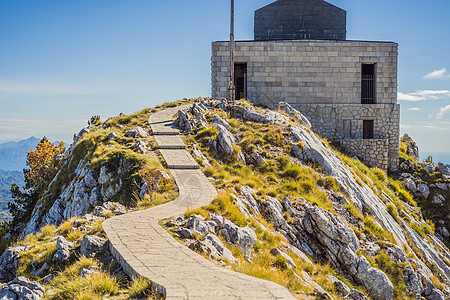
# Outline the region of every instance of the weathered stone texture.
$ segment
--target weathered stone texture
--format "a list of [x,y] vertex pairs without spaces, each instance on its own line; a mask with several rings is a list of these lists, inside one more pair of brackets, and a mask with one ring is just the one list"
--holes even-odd
[[[395,104],[397,96],[397,44],[385,42],[301,40],[285,41],[250,41],[236,42],[235,62],[247,62],[247,86],[248,98],[256,103],[266,104],[271,107],[275,107],[279,101],[283,100],[291,104],[306,103],[343,104],[361,104],[361,69],[362,63],[376,63],[376,104]],[[229,64],[229,42],[212,42],[212,97],[218,99],[227,96]]]

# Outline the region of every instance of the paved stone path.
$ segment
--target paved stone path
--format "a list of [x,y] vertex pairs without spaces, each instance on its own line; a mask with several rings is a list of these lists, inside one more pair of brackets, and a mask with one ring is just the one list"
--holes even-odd
[[[193,168],[195,162],[186,150],[161,149],[161,153],[168,164],[173,163],[177,167],[170,170],[179,188],[179,197],[173,201],[147,210],[134,212],[108,219],[103,222],[103,228],[109,238],[111,252],[130,276],[142,276],[151,281],[158,293],[168,299],[211,299],[215,300],[224,299],[295,299],[285,288],[273,282],[262,280],[226,269],[218,266],[178,242],[164,229],[157,223],[162,219],[175,217],[183,214],[188,207],[197,208],[207,204],[218,195],[216,190],[201,171]],[[178,134],[178,130],[171,126],[171,118],[177,111],[189,107],[183,106],[160,111],[150,116],[149,121],[154,134],[165,136]],[[157,139],[158,143],[167,141],[167,144],[158,144],[162,148],[168,145],[179,145],[182,140],[179,135],[174,139]]]

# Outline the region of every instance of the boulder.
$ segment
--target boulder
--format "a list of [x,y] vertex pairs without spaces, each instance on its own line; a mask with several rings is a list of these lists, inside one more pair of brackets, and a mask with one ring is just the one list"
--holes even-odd
[[20,252],[26,250],[26,247],[22,246],[16,247],[8,247],[4,252],[0,258],[0,283],[6,283],[14,279],[17,275],[17,271],[19,264]]
[[108,210],[102,206],[97,206],[94,208],[93,215],[93,216],[98,217],[103,217],[107,215],[109,211],[110,210]]
[[137,151],[142,154],[144,154],[148,152],[148,143],[144,141],[140,140],[138,140],[134,146],[133,149]]
[[222,118],[218,115],[215,114],[212,116],[215,123],[218,124],[222,125],[224,127],[228,130],[231,130],[231,127],[227,120],[226,120]]
[[434,195],[434,196],[431,204],[442,206],[443,204],[446,200],[442,195],[438,194]]
[[83,255],[87,257],[92,257],[96,255],[96,253],[100,251],[106,243],[108,241],[100,237],[93,235],[85,235],[82,240],[80,250],[81,255]]
[[257,241],[257,237],[255,232],[248,226],[244,227],[240,227],[236,225],[232,222],[222,216],[218,216],[211,213],[212,219],[216,224],[216,230],[219,234],[223,236],[227,242],[237,246],[243,251],[245,257],[250,258],[251,256],[251,250],[255,245]]
[[440,162],[436,165],[437,170],[443,175],[450,176],[450,169],[447,165]]
[[251,157],[256,166],[263,166],[266,162],[265,158],[260,155],[259,153],[255,152],[251,154]]
[[63,236],[58,236],[57,239],[57,250],[54,255],[52,259],[52,261],[58,264],[64,264],[68,262],[70,257],[71,251],[73,247],[73,244],[65,239]]
[[42,285],[38,283],[33,281],[33,282],[28,279],[24,277],[17,277],[6,285],[0,288],[0,300],[37,300],[41,299],[44,295],[45,289]]
[[332,300],[333,298],[316,282],[312,279],[308,273],[303,270],[302,269],[301,274],[303,279],[306,284],[307,285],[314,288],[314,292],[319,298],[320,299]]
[[311,237],[319,242],[335,267],[343,269],[348,274],[358,283],[363,285],[368,291],[370,295],[373,299],[393,299],[393,286],[385,273],[378,269],[372,267],[366,258],[355,253],[359,247],[359,241],[352,229],[346,225],[342,219],[319,207],[306,205],[305,209],[306,213],[303,218],[302,223],[304,230],[309,233]]
[[377,243],[371,242],[366,242],[365,247],[365,252],[370,256],[375,256],[379,252],[381,248],[380,247]]
[[386,250],[387,254],[391,257],[392,261],[396,262],[397,263],[402,263],[407,262],[408,257],[407,256],[403,249],[396,245],[392,245],[386,248]]
[[231,155],[235,153],[233,146],[236,142],[234,137],[232,133],[223,126],[217,123],[216,127],[219,131],[219,133],[217,137],[217,151],[218,153],[222,153],[226,155]]
[[112,132],[108,135],[107,140],[110,141],[117,138],[117,133],[113,132]]
[[353,300],[369,300],[363,293],[358,290],[354,289],[351,289],[347,297],[348,299]]
[[329,279],[333,284],[336,292],[339,296],[346,297],[350,294],[350,290],[351,290],[346,284],[331,274],[329,274],[328,277]]
[[421,183],[417,184],[417,194],[421,197],[425,199],[427,199],[430,193],[429,187],[425,184],[424,183]]
[[144,138],[148,136],[148,135],[147,131],[143,128],[139,126],[133,128],[125,134],[125,137],[133,138],[137,137]]
[[403,183],[406,188],[410,191],[414,193],[418,190],[417,189],[415,182],[410,178],[407,178],[403,180]]
[[187,221],[187,224],[188,228],[193,230],[202,234],[205,234],[209,232],[215,232],[215,223],[213,222],[205,222],[203,217],[199,215],[195,215],[190,217]]
[[238,261],[232,254],[231,251],[224,246],[222,242],[217,236],[212,233],[208,233],[202,240],[190,244],[189,248],[196,251],[200,253],[204,253],[208,254],[210,258],[217,260],[223,258],[233,263]]
[[285,259],[289,267],[293,268],[297,268],[297,266],[292,258],[286,253],[276,248],[274,248],[270,250],[270,253],[275,256],[279,255]]
[[84,278],[92,276],[94,274],[98,274],[100,269],[99,267],[95,266],[91,266],[87,268],[83,268],[80,272],[79,276]]

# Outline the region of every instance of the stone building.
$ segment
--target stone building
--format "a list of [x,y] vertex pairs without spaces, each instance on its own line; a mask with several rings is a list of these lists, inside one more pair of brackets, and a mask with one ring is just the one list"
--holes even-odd
[[[398,44],[391,42],[358,41],[346,40],[346,12],[322,0],[279,0],[260,9],[255,12],[255,41],[237,41],[235,48],[235,82],[237,99],[246,98],[254,103],[262,104],[275,109],[280,101],[286,101],[296,108],[309,118],[315,131],[328,139],[339,143],[351,155],[355,155],[369,165],[391,171],[396,171],[398,167],[399,133],[399,106],[397,102],[397,70]],[[227,97],[229,69],[229,42],[225,41],[212,42],[212,98]]]

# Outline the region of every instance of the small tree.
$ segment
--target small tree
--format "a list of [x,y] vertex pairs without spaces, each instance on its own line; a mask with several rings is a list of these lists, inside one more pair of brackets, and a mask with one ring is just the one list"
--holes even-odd
[[10,231],[13,235],[19,234],[24,224],[29,221],[33,210],[38,200],[39,195],[54,176],[60,167],[60,161],[65,149],[64,143],[60,142],[59,145],[50,143],[45,136],[39,143],[35,150],[30,150],[27,154],[27,158],[26,165],[30,168],[23,170],[25,181],[25,189],[21,189],[18,185],[13,184],[11,189],[13,201],[7,204],[13,218],[9,225]]

